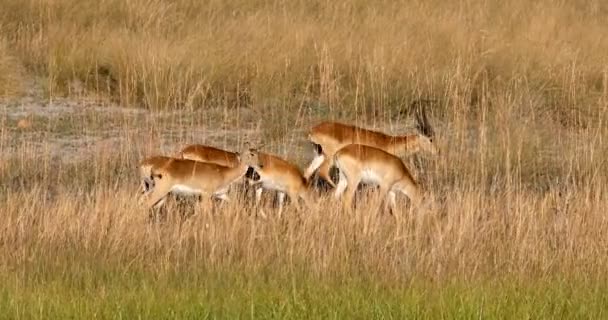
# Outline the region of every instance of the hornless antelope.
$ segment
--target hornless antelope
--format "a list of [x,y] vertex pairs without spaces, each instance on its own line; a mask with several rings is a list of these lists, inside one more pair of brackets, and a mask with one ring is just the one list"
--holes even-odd
[[234,167],[238,166],[239,162],[237,153],[227,151],[210,146],[198,145],[190,145],[181,150],[175,157],[163,156],[154,156],[146,158],[139,163],[139,169],[142,186],[142,195],[149,191],[153,186],[150,177],[150,172],[153,167],[158,167],[164,165],[173,158],[194,160],[196,161],[213,163],[229,167]]
[[[231,167],[237,167],[240,163],[238,153],[229,151],[206,145],[195,144],[193,145],[188,145],[178,153],[178,158],[187,159],[203,162],[213,163],[224,166]],[[250,167],[245,176],[250,182],[258,178],[256,173],[253,168]],[[247,142],[245,146],[249,146]]]
[[224,150],[210,146],[204,145],[197,144],[193,145],[188,145],[178,153],[178,158],[187,159],[203,162],[213,163],[224,166],[231,167],[235,167],[239,165],[239,158],[237,153]]
[[145,160],[140,161],[139,165],[140,181],[141,179],[142,190],[141,194],[144,194],[149,191],[153,186],[153,182],[150,178],[151,174],[151,169],[154,167],[158,167],[162,166],[166,164],[174,158],[166,156],[153,156],[143,159]]
[[421,133],[408,135],[394,136],[388,135],[381,132],[362,128],[337,122],[322,122],[311,129],[307,139],[315,145],[315,156],[308,167],[305,171],[304,176],[309,181],[313,173],[318,169],[320,177],[325,180],[333,187],[336,187],[329,174],[333,162],[333,155],[341,148],[350,144],[358,144],[372,146],[383,150],[397,156],[404,156],[416,153],[420,151],[425,151],[434,155],[439,152],[433,141],[433,130],[429,124],[425,111],[416,113],[416,118],[418,122],[418,128]]
[[386,208],[387,202],[385,198],[387,195],[393,213],[395,209],[395,202],[396,192],[402,192],[412,201],[413,206],[418,206],[422,199],[420,188],[400,158],[390,153],[375,147],[357,144],[350,144],[337,151],[334,156],[334,162],[339,169],[340,175],[339,181],[335,191],[335,199],[340,198],[345,191],[345,205],[350,208],[356,189],[360,182],[379,185],[380,195],[384,199],[384,208]]
[[258,164],[251,165],[260,177],[260,179],[249,184],[256,185],[256,205],[259,204],[263,189],[278,191],[279,209],[279,218],[282,214],[284,200],[286,193],[290,198],[300,210],[299,198],[304,201],[306,207],[311,208],[310,201],[307,194],[307,184],[299,168],[285,160],[275,155],[260,152],[256,150],[252,150],[258,159]]
[[173,159],[162,166],[151,168],[151,178],[154,183],[154,188],[147,202],[147,207],[160,207],[163,203],[169,193],[187,194],[210,195],[225,201],[230,200],[226,194],[230,185],[243,177],[250,166],[257,165],[259,162],[256,154],[249,149],[239,155],[239,164],[235,167],[228,167],[212,163],[202,162],[186,159]]

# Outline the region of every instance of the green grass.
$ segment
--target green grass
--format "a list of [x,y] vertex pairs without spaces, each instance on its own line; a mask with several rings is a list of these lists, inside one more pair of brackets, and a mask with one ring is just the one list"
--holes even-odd
[[503,283],[482,285],[472,287],[462,284],[436,288],[421,286],[384,290],[371,283],[361,283],[327,284],[309,280],[302,281],[295,278],[290,282],[265,281],[256,277],[250,278],[232,277],[225,275],[174,276],[166,279],[157,279],[125,274],[101,281],[96,276],[73,283],[56,282],[28,283],[23,287],[4,288],[0,308],[4,317],[80,319],[107,318],[137,319],[186,318],[263,318],[286,319],[315,318],[401,319],[408,318],[483,318],[488,319],[511,318],[601,318],[605,315],[606,287],[583,288],[579,283],[573,286],[566,283],[554,282],[542,283],[535,286]]
[[445,283],[431,279],[418,279],[401,283],[384,281],[360,275],[349,277],[318,277],[306,271],[262,271],[254,273],[182,269],[169,272],[131,268],[123,264],[112,265],[90,263],[95,260],[75,258],[69,263],[40,262],[4,273],[1,278],[3,284],[0,288],[0,319],[22,318],[27,319],[237,319],[245,318],[284,319],[411,319],[416,318],[473,319],[543,319],[550,318],[571,319],[580,318],[599,319],[605,317],[608,303],[608,282],[588,279],[566,280],[558,278],[512,279],[505,277],[481,280],[469,283],[463,280],[451,280]]

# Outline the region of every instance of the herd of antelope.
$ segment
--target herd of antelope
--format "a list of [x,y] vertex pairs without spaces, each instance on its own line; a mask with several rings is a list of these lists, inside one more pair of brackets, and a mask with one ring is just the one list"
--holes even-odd
[[[298,167],[276,155],[263,152],[246,142],[243,148],[238,152],[228,151],[205,145],[188,145],[174,156],[156,156],[145,159],[139,163],[139,168],[142,187],[142,199],[148,208],[157,208],[163,205],[169,194],[184,195],[196,195],[228,201],[229,187],[238,182],[244,182],[255,188],[255,204],[258,205],[264,189],[278,191],[279,217],[283,209],[286,194],[299,210],[301,199],[309,209],[311,202],[308,191],[308,183],[314,173],[318,171],[318,176],[335,189],[335,198],[340,199],[344,195],[344,205],[350,207],[359,183],[375,185],[379,187],[380,195],[384,201],[384,210],[389,203],[391,214],[395,209],[396,193],[401,192],[407,196],[415,208],[422,199],[421,189],[400,157],[424,151],[434,155],[438,152],[433,139],[433,135],[425,113],[417,113],[419,132],[411,135],[392,136],[376,131],[337,122],[323,122],[309,129],[308,139],[314,146],[314,157],[303,174]],[[335,166],[339,172],[339,180],[337,184],[331,178],[330,169]]]

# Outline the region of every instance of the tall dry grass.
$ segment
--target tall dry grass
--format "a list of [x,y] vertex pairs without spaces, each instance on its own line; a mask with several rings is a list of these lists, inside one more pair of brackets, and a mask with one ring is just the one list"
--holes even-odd
[[[27,132],[18,131],[5,116],[0,131],[0,213],[0,265],[6,270],[26,270],[51,278],[91,265],[127,272],[143,271],[155,273],[230,270],[268,277],[297,271],[325,279],[361,277],[397,284],[416,279],[447,281],[510,277],[603,280],[608,262],[606,234],[608,126],[608,71],[605,54],[608,50],[605,23],[608,7],[601,1],[506,1],[383,1],[372,3],[360,1],[99,1],[4,1],[0,25],[6,45],[0,48],[12,60],[0,60],[0,70],[21,64],[26,75],[44,76],[49,97],[112,99],[123,105],[138,105],[153,109],[173,109],[177,113],[147,114],[138,119],[105,117],[54,119]],[[310,212],[288,212],[283,218],[258,219],[243,199],[211,212],[197,208],[198,214],[181,222],[174,208],[168,222],[157,224],[146,223],[147,213],[132,200],[138,183],[134,164],[145,155],[173,151],[187,143],[205,142],[233,149],[246,138],[260,137],[271,142],[266,147],[303,167],[309,159],[303,132],[318,119],[334,118],[396,133],[408,130],[407,105],[418,96],[439,101],[429,109],[442,155],[406,160],[429,195],[428,206],[418,211],[404,210],[395,217],[376,215],[373,196],[353,216],[323,194]],[[115,128],[117,145],[92,147],[59,157],[53,139],[61,135],[78,138],[108,127]],[[82,83],[87,90],[76,94],[73,83]],[[0,90],[10,88],[1,79]]]
[[[580,132],[554,124],[518,124],[511,104],[503,103],[503,111],[484,116],[475,124],[462,120],[446,124],[439,132],[442,154],[436,159],[423,157],[408,163],[424,187],[429,200],[421,210],[409,210],[403,198],[400,212],[394,217],[377,213],[378,199],[362,193],[356,214],[351,215],[332,199],[330,193],[314,193],[315,206],[311,211],[297,212],[290,208],[281,220],[269,204],[264,209],[269,219],[258,218],[259,210],[250,208],[252,200],[232,193],[237,201],[211,210],[196,204],[191,207],[170,207],[166,222],[149,224],[147,211],[135,202],[139,184],[135,163],[144,156],[156,153],[170,154],[187,143],[200,142],[201,137],[186,134],[202,127],[213,131],[217,121],[205,118],[181,125],[177,119],[146,119],[144,123],[132,123],[120,117],[100,120],[126,134],[112,144],[95,144],[62,156],[52,155],[53,136],[62,132],[48,132],[39,146],[9,127],[1,134],[3,149],[11,152],[2,165],[0,201],[4,219],[0,221],[0,264],[5,268],[59,268],[59,274],[75,264],[102,265],[121,271],[145,270],[157,274],[189,272],[237,270],[246,274],[278,274],[295,271],[326,279],[356,277],[368,277],[389,283],[427,279],[450,281],[456,279],[484,279],[490,277],[580,277],[601,278],[606,270],[606,206],[608,202],[606,164],[602,156],[608,151],[601,140],[606,134],[606,127]],[[302,136],[289,142],[289,148],[276,144],[266,148],[302,166],[310,159]],[[85,137],[96,124],[83,121],[74,132],[75,137]],[[49,120],[48,128],[63,128],[54,120]],[[181,221],[180,212],[197,214]],[[228,132],[231,141],[245,138]],[[221,137],[207,143],[221,146]],[[150,147],[150,139],[158,144]]]
[[605,94],[607,40],[605,34],[606,5],[599,1],[544,1],[533,3],[525,1],[462,1],[456,4],[437,1],[383,1],[372,4],[361,1],[182,1],[168,2],[152,0],[122,1],[27,1],[5,0],[0,25],[13,54],[33,73],[47,75],[49,95],[70,94],[73,81],[82,81],[92,94],[108,95],[123,104],[134,104],[152,108],[208,107],[222,104],[274,109],[282,105],[306,105],[308,112],[331,117],[344,111],[348,114],[382,114],[400,108],[413,97],[421,96],[456,99],[468,107],[481,104],[485,90],[509,92],[513,86],[524,83],[533,91],[533,100],[560,116],[562,121],[585,121],[577,117],[591,115],[599,94]]
[[12,55],[8,47],[7,41],[0,37],[0,97],[13,97],[22,95],[25,91],[26,84],[25,83],[25,71],[18,58]]

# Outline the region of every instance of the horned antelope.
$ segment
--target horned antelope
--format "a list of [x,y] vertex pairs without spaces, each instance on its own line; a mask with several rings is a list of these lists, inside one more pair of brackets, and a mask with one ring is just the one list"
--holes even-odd
[[420,133],[394,136],[385,134],[381,132],[337,122],[323,122],[313,127],[310,131],[307,139],[315,145],[315,156],[304,173],[304,177],[309,180],[314,172],[319,169],[319,177],[327,181],[332,187],[336,187],[330,176],[329,172],[333,164],[333,157],[336,152],[343,147],[350,144],[358,144],[372,146],[401,157],[423,151],[427,152],[434,155],[439,152],[433,140],[434,134],[424,110],[419,108],[423,111],[415,113]]
[[378,148],[359,144],[350,144],[337,151],[334,156],[334,162],[339,169],[340,178],[335,191],[335,199],[340,198],[344,192],[346,192],[344,204],[350,208],[357,187],[361,182],[370,184],[379,185],[380,195],[384,201],[384,208],[386,209],[387,202],[390,202],[391,212],[395,212],[395,202],[396,192],[401,192],[407,196],[415,207],[420,204],[422,197],[420,188],[400,158],[388,152]]
[[169,193],[187,194],[210,195],[225,201],[230,200],[226,194],[230,185],[243,177],[246,173],[249,167],[258,164],[257,154],[250,150],[246,150],[238,155],[239,163],[236,167],[229,167],[207,162],[201,162],[188,159],[173,159],[164,165],[151,168],[151,173],[150,177],[154,183],[154,188],[149,198],[146,203],[146,207],[160,207],[163,203]]
[[256,186],[256,205],[259,204],[263,189],[278,191],[279,209],[279,218],[282,214],[283,206],[285,195],[288,195],[291,201],[295,203],[298,209],[302,209],[299,203],[300,198],[305,203],[306,207],[311,208],[310,201],[307,194],[307,184],[299,168],[287,161],[275,155],[261,152],[254,149],[253,152],[257,157],[258,163],[252,166],[261,179],[250,184]]

